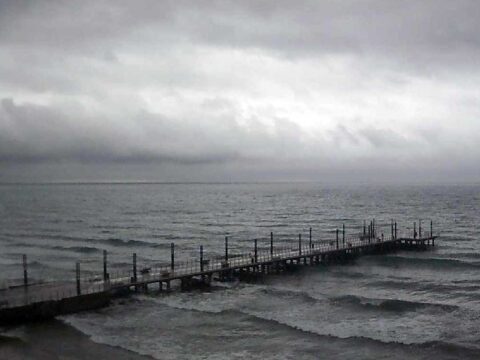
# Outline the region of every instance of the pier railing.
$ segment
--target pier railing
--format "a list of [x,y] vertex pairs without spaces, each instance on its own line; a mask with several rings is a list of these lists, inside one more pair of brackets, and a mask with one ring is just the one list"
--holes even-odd
[[171,247],[171,263],[137,264],[137,257],[134,253],[132,265],[129,269],[108,271],[105,251],[103,273],[92,275],[82,276],[80,270],[80,263],[76,267],[76,277],[72,279],[29,283],[27,278],[26,257],[23,257],[24,273],[23,284],[10,285],[0,290],[0,308],[9,308],[50,301],[58,301],[65,299],[135,286],[147,285],[151,283],[178,279],[244,268],[251,266],[260,266],[275,262],[304,257],[328,254],[332,252],[349,250],[374,244],[391,242],[403,237],[412,239],[433,238],[433,225],[430,221],[430,231],[422,231],[420,226],[418,233],[415,222],[413,234],[407,228],[408,234],[402,234],[398,231],[396,222],[377,224],[373,221],[367,228],[365,224],[360,230],[347,235],[343,225],[342,230],[336,229],[334,238],[322,239],[314,239],[311,227],[307,236],[302,238],[302,234],[292,236],[286,241],[275,241],[273,233],[270,233],[270,238],[263,238],[261,242],[253,238],[253,245],[250,251],[243,253],[231,253],[228,244],[229,239],[225,237],[225,254],[206,256],[201,245],[199,258],[181,261],[175,261],[173,243]]

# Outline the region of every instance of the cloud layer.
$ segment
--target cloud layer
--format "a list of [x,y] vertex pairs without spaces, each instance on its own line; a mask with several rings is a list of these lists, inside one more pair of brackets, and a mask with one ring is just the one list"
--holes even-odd
[[[474,1],[358,1],[141,1],[118,1],[0,1],[0,181],[41,180],[46,175],[37,169],[51,167],[48,179],[65,179],[65,168],[78,169],[82,175],[91,170],[94,178],[111,178],[95,168],[123,168],[114,172],[116,180],[135,179],[139,166],[148,167],[148,180],[165,180],[165,169],[183,179],[208,180],[303,179],[344,178],[346,172],[362,179],[380,171],[385,178],[417,178],[424,168],[429,171],[425,178],[478,180],[480,127],[479,58],[480,6]],[[66,178],[76,178],[79,171],[73,171]]]

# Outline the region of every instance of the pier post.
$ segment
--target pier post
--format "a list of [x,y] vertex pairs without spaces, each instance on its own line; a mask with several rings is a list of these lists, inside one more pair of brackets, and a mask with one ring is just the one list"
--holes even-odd
[[23,281],[25,288],[28,286],[28,274],[27,261],[27,257],[25,253],[22,257],[23,269]]
[[254,261],[256,264],[258,259],[257,244],[257,239],[254,239]]
[[272,259],[273,257],[273,232],[271,232],[270,235],[270,253]]
[[310,226],[309,231],[309,248],[311,249],[313,248],[312,237],[312,229]]
[[80,295],[81,295],[80,275],[80,262],[76,262],[76,287],[78,297]]
[[204,269],[203,252],[203,245],[200,245],[200,270],[202,273]]
[[339,249],[339,230],[337,227],[336,232],[336,248]]
[[433,236],[433,222],[431,219],[430,224],[430,233],[431,231],[430,235],[432,239],[432,246],[435,246],[435,240]]
[[395,220],[394,227],[394,231],[395,239],[397,239],[397,223]]
[[107,264],[107,250],[103,250],[103,279],[105,283],[108,279]]
[[422,227],[421,220],[419,220],[419,237],[421,240],[422,236]]
[[342,239],[343,247],[345,247],[345,224],[343,224],[342,231]]
[[415,240],[417,237],[417,229],[416,222],[414,222],[414,232],[413,236]]
[[363,238],[365,238],[366,234],[366,220],[364,220],[363,223]]
[[133,280],[136,284],[137,280],[137,254],[135,253],[133,253]]
[[302,255],[301,235],[300,233],[298,237],[299,245],[298,243],[299,249],[299,255]]
[[225,263],[228,263],[228,238],[226,235],[225,240]]
[[171,265],[170,263],[171,271],[173,272],[175,268],[175,246],[173,242],[171,244]]

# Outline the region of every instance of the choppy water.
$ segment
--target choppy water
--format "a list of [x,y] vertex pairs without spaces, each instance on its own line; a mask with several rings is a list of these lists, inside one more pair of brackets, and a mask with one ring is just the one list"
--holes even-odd
[[168,262],[170,242],[175,242],[179,259],[195,258],[199,244],[203,244],[208,255],[222,255],[224,235],[229,235],[232,252],[250,251],[253,237],[267,237],[272,230],[282,242],[313,227],[314,239],[332,237],[334,229],[344,222],[348,232],[358,231],[364,219],[375,217],[378,223],[388,223],[392,217],[398,221],[400,230],[410,231],[414,221],[432,219],[441,236],[434,251],[422,252],[399,252],[391,255],[362,257],[350,265],[308,268],[288,275],[270,276],[262,283],[232,285],[207,292],[138,295],[103,310],[67,316],[63,320],[100,342],[122,347],[160,359],[204,358],[213,359],[236,358],[354,359],[371,358],[480,358],[480,232],[479,225],[480,186],[392,186],[378,187],[356,186],[335,187],[312,184],[74,184],[70,185],[0,185],[0,275],[3,279],[19,277],[21,273],[21,254],[27,253],[31,276],[40,279],[71,277],[76,259],[81,259],[84,271],[101,272],[101,249],[108,249],[111,269],[129,265],[132,252],[137,252],[141,263]]

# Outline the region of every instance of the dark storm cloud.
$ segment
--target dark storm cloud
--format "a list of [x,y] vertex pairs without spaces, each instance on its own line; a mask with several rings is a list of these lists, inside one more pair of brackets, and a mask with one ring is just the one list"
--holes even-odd
[[199,122],[194,119],[170,119],[157,114],[142,112],[128,120],[91,117],[80,109],[75,111],[30,104],[18,105],[11,99],[3,99],[0,103],[0,125],[3,130],[0,134],[0,162],[30,162],[50,160],[78,160],[82,162],[169,162],[185,164],[221,163],[236,160],[254,160],[281,154],[287,151],[298,154],[301,144],[301,133],[296,125],[284,119],[277,119],[272,132],[268,133],[261,125],[254,123],[252,128],[240,127],[233,118],[235,114],[221,115],[207,122]]
[[238,164],[252,173],[267,168],[282,174],[296,167],[310,175],[325,171],[342,172],[335,164],[342,160],[351,170],[358,170],[360,161],[386,165],[396,158],[407,163],[421,158],[449,169],[461,163],[462,172],[471,174],[480,157],[480,151],[474,146],[480,139],[479,105],[480,7],[478,1],[393,1],[377,0],[309,1],[125,1],[0,1],[0,114],[0,161],[4,164],[58,161],[92,163],[168,163],[189,165]]
[[477,20],[480,14],[478,2],[469,0],[385,1],[380,0],[306,1],[293,2],[288,0],[272,1],[161,1],[139,0],[134,5],[129,1],[85,1],[73,3],[66,1],[3,1],[0,8],[0,38],[4,44],[56,48],[70,52],[90,50],[109,42],[119,42],[127,36],[134,36],[143,31],[154,30],[156,42],[166,44],[170,41],[199,41],[220,46],[242,47],[256,47],[273,50],[294,57],[304,54],[314,55],[337,51],[349,53],[358,52],[366,55],[373,51],[387,56],[399,56],[413,62],[416,56],[422,57],[418,61],[429,59],[434,62],[438,60],[473,62],[469,55],[478,54],[480,25]]

